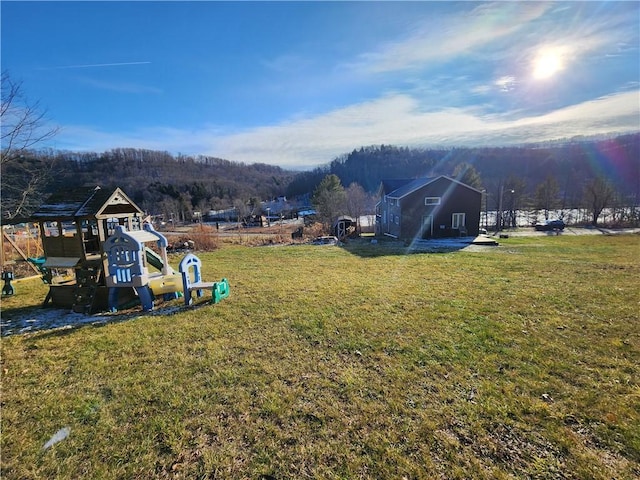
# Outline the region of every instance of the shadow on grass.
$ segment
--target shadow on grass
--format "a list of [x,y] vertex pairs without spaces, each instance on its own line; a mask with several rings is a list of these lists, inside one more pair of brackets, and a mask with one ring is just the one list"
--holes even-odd
[[448,238],[423,240],[421,239],[407,242],[386,237],[379,238],[365,237],[364,238],[348,239],[340,244],[341,247],[350,253],[364,258],[416,254],[427,254],[450,253],[460,251],[472,245],[475,237]]

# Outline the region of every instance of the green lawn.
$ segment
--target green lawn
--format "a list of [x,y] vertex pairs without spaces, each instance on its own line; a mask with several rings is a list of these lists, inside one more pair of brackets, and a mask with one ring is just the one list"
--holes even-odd
[[[201,256],[206,281],[228,277],[232,295],[217,305],[201,304],[172,314],[134,315],[126,321],[2,338],[2,479],[94,478],[99,479],[192,478],[249,479],[431,479],[504,479],[508,478],[629,479],[640,477],[640,236],[510,237],[489,251],[402,255],[402,250],[380,245],[261,247],[227,247]],[[35,282],[18,284],[18,295],[2,302],[3,316],[22,304],[35,304],[44,298],[44,285]],[[43,451],[44,443],[63,426],[71,430],[66,439]]]

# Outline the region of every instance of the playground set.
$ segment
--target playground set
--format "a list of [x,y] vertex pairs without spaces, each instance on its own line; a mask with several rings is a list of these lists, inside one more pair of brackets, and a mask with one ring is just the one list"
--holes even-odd
[[[167,254],[168,241],[165,236],[155,230],[151,224],[143,222],[143,211],[119,188],[109,189],[94,187],[62,192],[53,195],[32,215],[32,220],[39,223],[44,256],[28,259],[40,270],[44,282],[50,285],[44,303],[72,310],[79,313],[93,313],[106,310],[117,311],[139,301],[145,311],[152,310],[157,296],[167,300],[184,297],[186,306],[193,303],[192,292],[202,298],[204,289],[211,289],[213,304],[229,296],[229,283],[225,277],[219,282],[203,282],[201,276],[201,260],[190,252],[182,259],[177,273],[169,264]],[[5,287],[2,295],[15,293],[4,273]],[[154,241],[156,250],[144,245]],[[154,267],[158,272],[149,272],[149,266]]]

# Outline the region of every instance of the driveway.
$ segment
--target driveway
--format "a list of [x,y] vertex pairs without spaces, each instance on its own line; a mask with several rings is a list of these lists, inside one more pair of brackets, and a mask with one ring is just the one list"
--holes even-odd
[[[567,235],[597,235],[636,234],[640,233],[640,228],[607,229],[603,228],[589,228],[568,226],[562,231],[537,231],[532,227],[509,229],[504,230],[499,233],[515,237],[522,236],[544,236]],[[487,234],[492,237],[498,237],[499,235],[494,232]]]

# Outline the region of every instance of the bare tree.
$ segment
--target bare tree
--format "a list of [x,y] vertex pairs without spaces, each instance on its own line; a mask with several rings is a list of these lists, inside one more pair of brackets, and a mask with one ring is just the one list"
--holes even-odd
[[1,80],[0,129],[1,133],[0,144],[1,149],[0,162],[2,181],[2,208],[4,216],[12,218],[27,214],[37,199],[53,165],[54,155],[31,158],[29,154],[31,149],[57,134],[58,128],[49,126],[46,116],[46,110],[41,108],[38,102],[30,103],[23,93],[21,84],[13,81],[7,72],[3,70]]
[[27,99],[22,90],[22,84],[13,81],[7,72],[3,70],[1,78],[1,104],[0,108],[1,134],[2,164],[9,162],[18,158],[30,149],[56,135],[59,129],[55,127],[48,127],[47,111],[40,106],[39,102],[32,103]]
[[544,181],[537,186],[536,191],[536,207],[544,211],[545,219],[549,219],[549,211],[558,206],[559,188],[558,183],[555,177],[549,175]]
[[360,225],[359,218],[363,215],[373,213],[375,208],[375,201],[373,197],[365,192],[362,186],[354,182],[350,184],[348,188],[345,190],[346,196],[346,205],[347,213],[356,220],[356,224],[359,232]]
[[589,206],[592,216],[592,222],[593,226],[597,226],[599,218],[603,210],[611,205],[615,195],[615,191],[612,185],[603,177],[597,177],[588,183],[585,187],[584,193],[585,201]]

